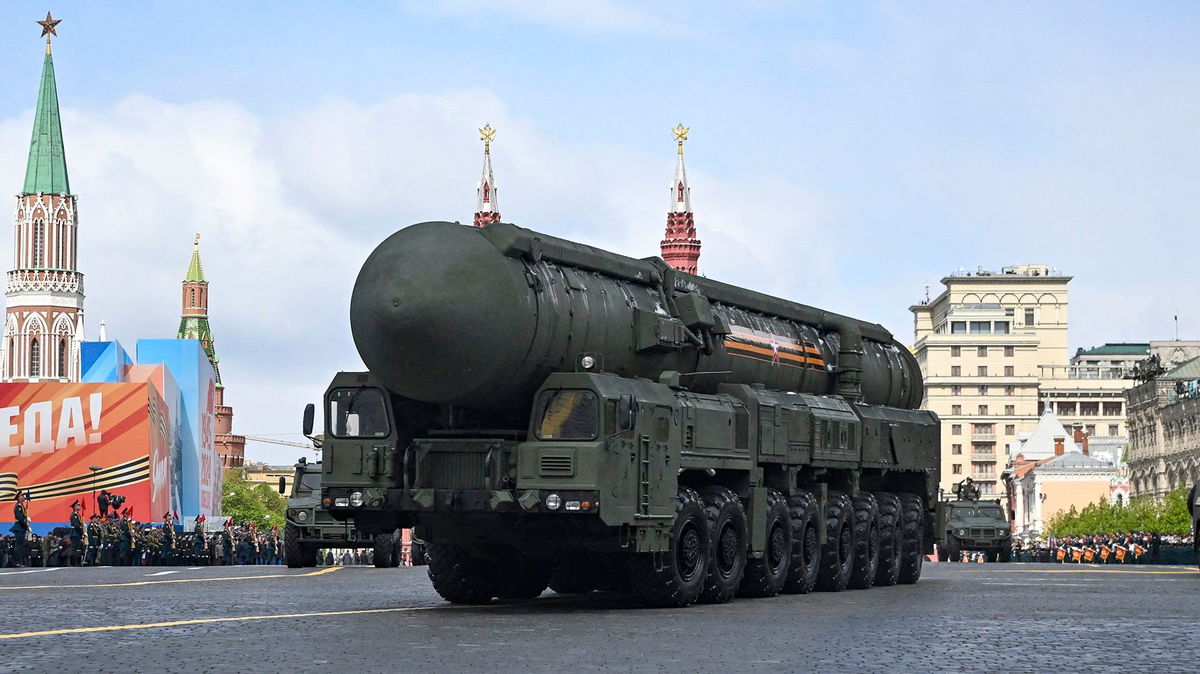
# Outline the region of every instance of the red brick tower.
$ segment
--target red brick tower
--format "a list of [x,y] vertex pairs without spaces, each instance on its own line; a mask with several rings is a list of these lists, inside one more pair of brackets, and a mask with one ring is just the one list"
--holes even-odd
[[42,378],[79,381],[79,344],[83,337],[83,275],[77,271],[77,238],[78,216],[76,199],[69,187],[50,38],[59,22],[47,14],[42,33],[47,39],[32,137],[23,189],[17,196],[13,269],[8,272],[6,288],[7,304],[3,338],[0,342],[0,378],[4,381],[23,381]]
[[474,227],[481,227],[500,221],[500,214],[498,204],[498,191],[495,185],[490,158],[490,144],[497,131],[487,123],[483,128],[479,129],[484,146],[484,159],[481,179],[477,187],[477,209],[474,215]]
[[683,144],[690,129],[686,128],[680,124],[672,130],[677,141],[678,155],[674,179],[670,188],[671,198],[667,219],[666,236],[660,243],[663,260],[675,269],[693,274],[698,274],[698,261],[701,250],[701,242],[697,237],[683,157]]

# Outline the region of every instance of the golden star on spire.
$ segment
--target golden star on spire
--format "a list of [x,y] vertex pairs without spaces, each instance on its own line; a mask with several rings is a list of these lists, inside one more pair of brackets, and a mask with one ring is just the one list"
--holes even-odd
[[194,250],[198,250],[200,239],[200,233],[196,233],[194,241]]
[[687,140],[688,133],[690,132],[690,128],[686,128],[680,123],[672,130],[674,137],[678,144],[678,153],[682,155],[683,153],[683,142]]
[[56,27],[63,20],[54,20],[50,12],[47,12],[45,20],[35,22],[42,26],[41,36],[46,37],[47,53],[50,53],[50,49],[51,35],[57,36]]
[[496,134],[496,130],[488,122],[485,126],[479,129],[481,139],[485,145],[485,153],[490,152],[490,143]]

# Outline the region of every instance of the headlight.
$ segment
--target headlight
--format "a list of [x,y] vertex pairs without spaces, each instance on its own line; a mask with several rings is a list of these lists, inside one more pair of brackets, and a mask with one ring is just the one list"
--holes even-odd
[[363,495],[361,491],[356,491],[351,493],[349,501],[353,507],[361,507],[363,504]]
[[308,512],[301,509],[296,515],[296,519],[302,522],[306,521],[308,518]]
[[336,507],[348,507],[349,503],[348,499],[344,497],[341,497],[334,499],[333,504]]
[[1006,537],[1010,535],[1010,533],[1008,530],[1000,529],[997,534],[1001,537]]
[[546,496],[545,503],[546,507],[550,510],[556,510],[560,507],[561,503],[561,497],[557,494],[553,493]]
[[588,355],[586,355],[581,358],[580,364],[584,370],[591,370],[595,365],[595,357]]
[[967,529],[959,529],[954,533],[959,536],[966,536],[968,532]]

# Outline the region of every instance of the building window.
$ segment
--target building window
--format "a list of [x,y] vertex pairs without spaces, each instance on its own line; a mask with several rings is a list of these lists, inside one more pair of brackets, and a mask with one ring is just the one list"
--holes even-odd
[[40,377],[40,346],[38,338],[33,338],[30,343],[30,377]]
[[1119,425],[1108,425],[1108,436],[1119,436]]
[[1009,321],[996,321],[994,324],[994,328],[993,330],[994,334],[1009,334]]
[[982,385],[977,388],[978,395],[985,396],[989,394],[989,389],[987,385]]
[[952,444],[952,455],[962,455],[962,444]]
[[1014,424],[1006,424],[1005,427],[1005,434],[1012,437],[1016,433]]
[[961,415],[961,404],[952,405],[951,414],[954,415]]
[[1015,415],[1015,405],[1005,405],[1004,410],[1005,415]]
[[1024,311],[1024,321],[1026,326],[1033,326],[1035,321],[1035,310],[1031,308],[1026,308]]
[[1085,433],[1090,437],[1095,436],[1096,426],[1090,424],[1085,426]]
[[961,357],[961,347],[956,345],[950,347],[950,357]]
[[43,267],[43,261],[45,230],[45,225],[43,220],[37,220],[34,222],[33,245],[33,267],[38,268]]
[[1005,396],[1011,396],[1015,395],[1016,386],[1005,386]]
[[984,404],[980,404],[982,405],[978,405],[978,415],[988,415],[988,405]]
[[957,396],[961,395],[961,386],[955,385],[951,387],[951,395]]
[[1099,413],[1099,402],[1081,402],[1079,405],[1079,412],[1081,416],[1097,416]]
[[1004,357],[1013,357],[1015,354],[1015,350],[1014,346],[1009,345],[1004,347]]
[[951,435],[962,435],[962,424],[953,424],[951,427]]
[[977,357],[986,357],[988,354],[988,347],[983,345],[977,347]]
[[1106,416],[1120,416],[1122,412],[1122,403],[1118,402],[1103,402],[1103,414]]
[[1011,377],[1015,376],[1015,370],[1014,366],[1004,366],[1004,376]]
[[990,423],[977,423],[972,425],[972,435],[990,435],[994,433],[994,424]]
[[61,378],[67,377],[67,340],[63,337],[59,343],[58,366],[57,376]]
[[984,365],[977,366],[977,375],[982,377],[987,376],[988,372],[988,368]]
[[962,474],[962,464],[952,464],[952,474],[959,475],[957,474]]
[[991,321],[970,321],[969,324],[970,328],[969,330],[970,334],[991,334]]
[[951,334],[967,334],[966,322],[960,321],[952,321],[951,324]]
[[951,377],[957,377],[961,376],[961,366],[954,365],[956,366],[951,366]]

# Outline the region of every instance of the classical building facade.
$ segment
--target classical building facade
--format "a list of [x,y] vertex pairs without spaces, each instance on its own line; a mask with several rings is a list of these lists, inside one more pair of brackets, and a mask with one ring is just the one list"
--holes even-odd
[[13,268],[8,273],[6,288],[7,304],[3,339],[0,343],[0,379],[10,382],[50,378],[66,381],[79,381],[79,345],[83,338],[83,276],[77,269],[78,208],[76,196],[71,193],[66,165],[54,68],[49,39],[45,54],[24,184],[16,202]]
[[674,268],[692,274],[698,274],[698,262],[701,250],[701,242],[697,236],[683,156],[683,144],[690,130],[679,124],[673,130],[677,145],[677,162],[674,176],[670,189],[670,198],[665,237],[660,243],[661,256],[665,262]]
[[473,221],[474,227],[481,227],[500,221],[500,213],[498,203],[498,191],[496,187],[491,163],[490,150],[490,144],[497,131],[487,123],[485,126],[479,129],[484,146],[483,168],[480,181],[477,185],[477,206]]
[[1159,498],[1182,486],[1188,486],[1200,479],[1200,357],[1197,357],[1127,391],[1130,440],[1127,456],[1133,497],[1148,496]]
[[198,340],[212,365],[215,377],[216,400],[214,446],[225,468],[242,467],[244,459],[245,437],[232,433],[233,408],[225,404],[223,384],[208,315],[208,283],[205,277],[199,251],[199,234],[197,234],[185,279],[182,284],[182,313],[177,338]]

